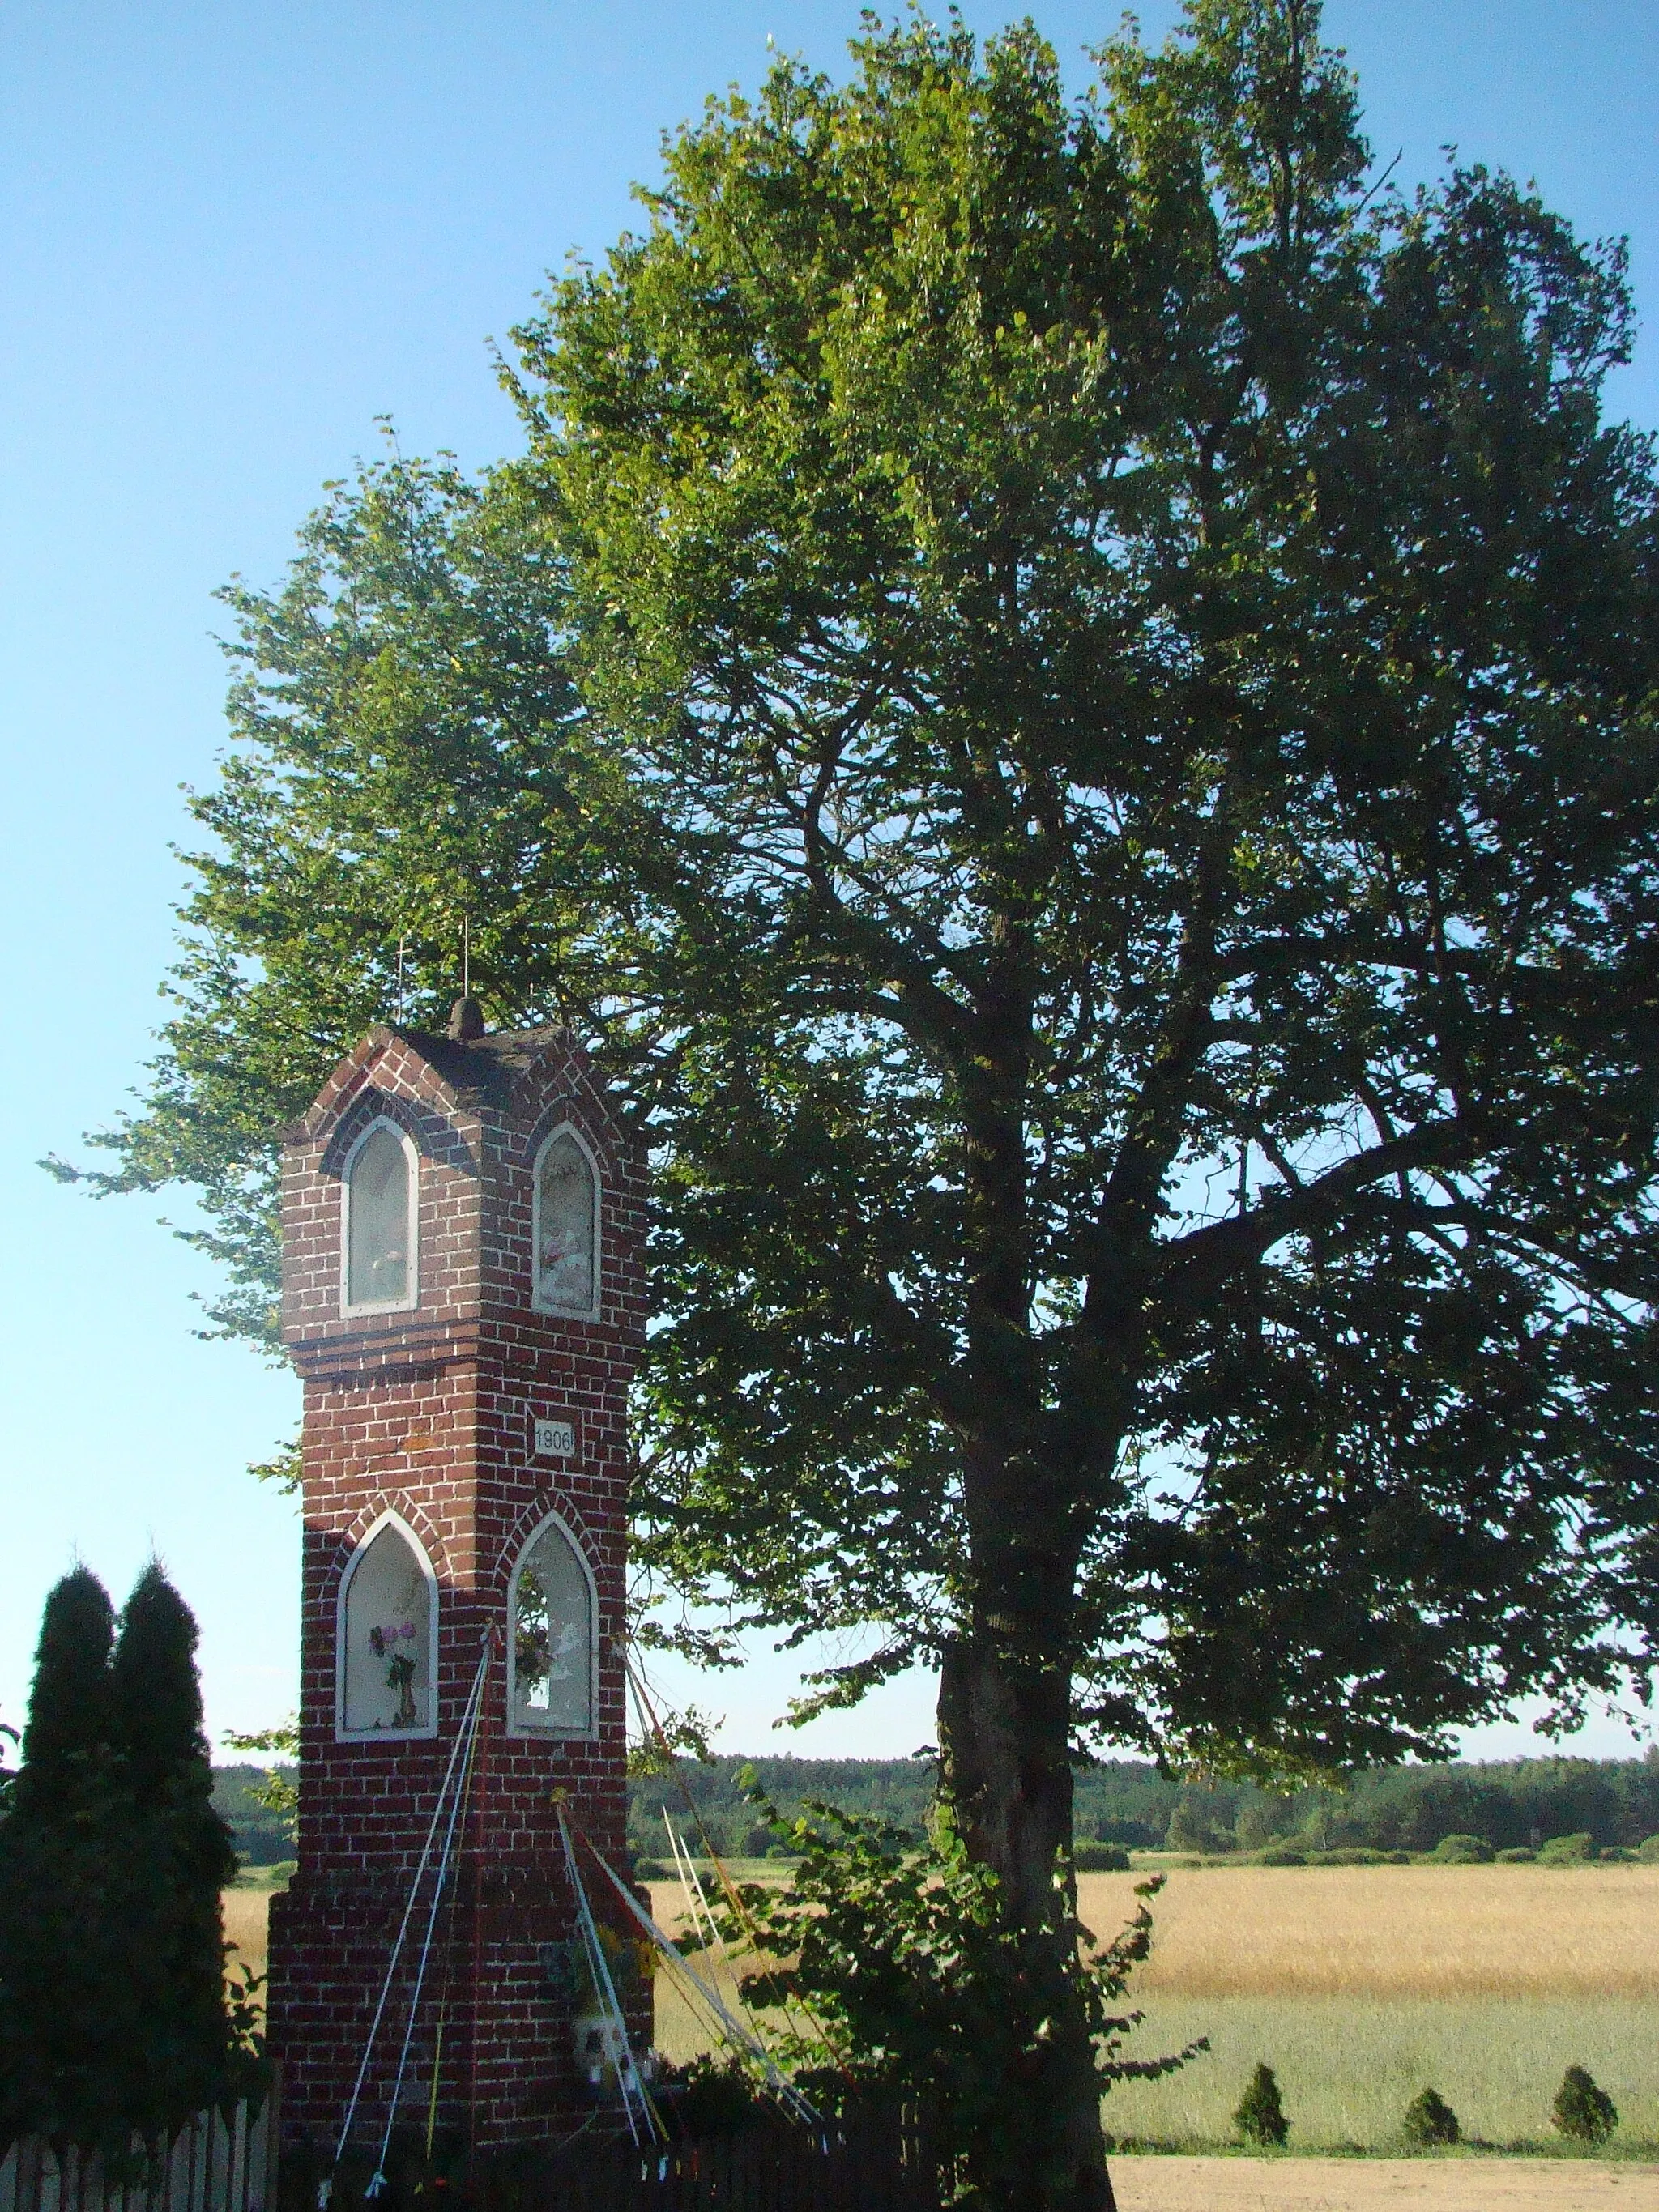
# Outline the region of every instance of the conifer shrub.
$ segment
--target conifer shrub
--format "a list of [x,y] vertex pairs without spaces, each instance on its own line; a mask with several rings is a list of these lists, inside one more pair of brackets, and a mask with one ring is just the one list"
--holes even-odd
[[1277,1867],[1298,1867],[1307,1865],[1307,1854],[1288,1844],[1273,1844],[1263,1849],[1258,1855],[1258,1863],[1264,1866]]
[[191,1611],[157,1563],[140,1575],[123,1611],[110,1666],[117,1734],[131,1795],[132,1917],[128,1970],[143,2021],[127,2100],[135,2123],[148,2134],[175,2123],[226,2094],[234,2065],[231,2028],[225,2005],[222,1893],[240,1868],[227,1823],[211,1805],[213,1781],[195,1656],[198,1633]]
[[1264,2063],[1259,2063],[1233,2116],[1234,2127],[1243,2141],[1264,2147],[1282,2148],[1288,2138],[1289,2123],[1284,2111],[1280,2093],[1273,2069]]
[[261,2086],[257,2008],[250,1979],[227,2001],[219,1891],[238,1871],[228,1830],[210,1803],[212,1784],[194,1662],[195,1622],[158,1567],[142,1576],[117,1628],[107,1592],[86,1569],[76,1569],[46,1599],[12,1809],[0,1826],[0,2134],[46,2134],[123,2160],[135,2132],[149,2137],[209,2105]]
[[1454,2144],[1461,2140],[1461,2126],[1455,2113],[1432,2087],[1425,2087],[1407,2107],[1402,2120],[1402,2132],[1408,2142],[1422,2148]]
[[1644,1839],[1637,1848],[1637,1857],[1644,1863],[1659,1863],[1659,1835],[1654,1835]]
[[1532,1849],[1523,1846],[1504,1848],[1496,1854],[1496,1863],[1502,1864],[1534,1863],[1537,1855]]
[[1596,2084],[1586,2069],[1576,2064],[1569,2066],[1553,2104],[1553,2124],[1559,2132],[1572,2141],[1599,2143],[1609,2137],[1618,2125],[1618,2112],[1611,2097]]

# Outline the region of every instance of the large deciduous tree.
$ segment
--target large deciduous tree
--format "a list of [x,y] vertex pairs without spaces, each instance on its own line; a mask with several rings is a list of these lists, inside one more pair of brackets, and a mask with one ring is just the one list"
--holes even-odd
[[[654,1144],[653,1297],[636,1502],[643,1555],[758,1624],[871,1632],[865,1658],[821,1685],[846,1699],[919,1656],[939,1662],[945,1785],[1036,1954],[1069,1947],[1070,1750],[1090,1735],[1206,1766],[1310,1771],[1445,1750],[1450,1729],[1540,1692],[1570,1715],[1589,1693],[1644,1682],[1655,1622],[1653,1341],[1658,616],[1654,454],[1601,406],[1631,331],[1624,267],[1502,176],[1462,169],[1407,200],[1370,184],[1351,82],[1297,0],[1195,0],[1170,45],[1108,44],[1095,97],[1073,105],[1037,34],[870,29],[844,86],[787,63],[672,139],[641,233],[556,285],[517,339],[526,452],[479,483],[393,459],[333,495],[280,593],[239,590],[238,747],[197,811],[210,832],[158,1084],[110,1185],[197,1180],[257,1298],[271,1135],[356,1029],[389,1012],[401,939],[413,1018],[434,1017],[462,913],[493,1018],[574,1021]],[[1031,2022],[1027,2206],[1108,2203],[1087,2038],[1068,2017]]]

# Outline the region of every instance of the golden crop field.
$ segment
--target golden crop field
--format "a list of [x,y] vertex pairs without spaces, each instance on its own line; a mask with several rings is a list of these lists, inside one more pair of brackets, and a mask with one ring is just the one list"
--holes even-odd
[[[1173,2077],[1116,2087],[1106,2100],[1106,2125],[1118,2138],[1206,2148],[1228,2141],[1233,2106],[1259,2059],[1275,2068],[1292,2124],[1292,2147],[1391,2146],[1406,2103],[1429,2082],[1453,2104],[1468,2133],[1494,2143],[1550,2142],[1549,2103],[1567,2063],[1585,2063],[1620,2106],[1622,2142],[1659,2142],[1659,1867],[1419,1867],[1176,1869],[1155,1902],[1154,1950],[1131,1996],[1148,2014],[1131,2054],[1150,2057],[1206,2035],[1212,2049]],[[256,1971],[264,1969],[267,1893],[240,1887],[226,1893],[226,1931]],[[657,2044],[677,2061],[707,2045],[705,2032],[665,1977],[657,1978]],[[1090,1875],[1079,1884],[1085,1922],[1104,1937],[1133,1910],[1133,1876]],[[672,1932],[682,1912],[678,1883],[652,1885],[656,1916]]]
[[230,1961],[233,1971],[247,1965],[259,1976],[265,1972],[270,1891],[264,1887],[244,1887],[238,1885],[222,1893],[225,1936],[238,1947]]
[[[1177,1869],[1154,1904],[1154,1950],[1135,1987],[1148,1996],[1364,1997],[1383,2000],[1510,1997],[1650,2000],[1659,1996],[1659,1867],[1619,1865],[1558,1870],[1534,1866]],[[1133,1911],[1134,1875],[1084,1875],[1079,1883],[1082,1918],[1100,1937],[1109,1936]]]
[[[1425,1867],[1404,1868],[1176,1869],[1155,1902],[1155,1948],[1131,1995],[1148,2014],[1130,2054],[1151,2057],[1207,2036],[1211,2050],[1172,2077],[1116,2087],[1105,2102],[1106,2125],[1119,2138],[1213,2147],[1230,2139],[1231,2111],[1258,2059],[1275,2068],[1292,2122],[1293,2145],[1388,2147],[1396,2142],[1404,2106],[1431,2081],[1460,2113],[1467,2133],[1493,2142],[1550,2142],[1549,2103],[1567,2063],[1583,2063],[1618,2102],[1626,2141],[1659,2139],[1659,1868]],[[1103,1938],[1133,1911],[1134,1876],[1098,1875],[1080,1882],[1084,1919]],[[657,2042],[681,2060],[705,2045],[701,2026],[664,1977],[657,1984]],[[677,1884],[654,1885],[656,1917],[672,1929],[681,1908]]]

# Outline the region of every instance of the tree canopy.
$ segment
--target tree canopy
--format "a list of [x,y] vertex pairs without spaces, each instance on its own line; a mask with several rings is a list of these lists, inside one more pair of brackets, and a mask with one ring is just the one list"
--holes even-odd
[[[436,1018],[462,912],[495,1019],[574,1018],[648,1127],[657,1152],[653,1335],[639,1504],[681,1578],[730,1582],[768,1622],[883,1630],[854,1687],[939,1644],[975,1603],[968,1461],[988,1451],[1076,1589],[1060,1610],[1109,1735],[1218,1756],[1236,1742],[1327,1763],[1419,1750],[1526,1687],[1571,1698],[1644,1648],[1652,1218],[1654,496],[1649,441],[1600,416],[1599,386],[1630,343],[1622,251],[1585,243],[1506,178],[1458,169],[1409,201],[1366,194],[1352,86],[1304,9],[1211,4],[1162,53],[1109,43],[1098,97],[1072,106],[1036,33],[871,32],[845,87],[788,63],[671,141],[645,231],[560,284],[519,337],[528,453],[482,480],[394,459],[335,489],[279,592],[236,586],[235,748],[195,811],[209,833],[150,1108],[121,1134],[123,1183],[197,1181],[251,1279],[268,1263],[272,1133],[355,1031],[393,1010],[395,948],[408,945],[410,1018]],[[1046,1579],[1015,1542],[994,1571]]]
[[638,233],[555,283],[515,338],[525,451],[479,479],[393,457],[333,489],[280,590],[235,587],[234,750],[195,811],[206,833],[156,1085],[106,1187],[197,1182],[246,1283],[268,1262],[271,1139],[354,1035],[388,1013],[434,1022],[469,916],[475,988],[498,1023],[565,1018],[587,1041],[653,1146],[652,1329],[639,1413],[638,1556],[757,1624],[864,1633],[868,1652],[822,1686],[847,1698],[918,1656],[942,1663],[941,1746],[964,1838],[1035,1926],[1069,1826],[1068,1738],[1080,1733],[1219,1770],[1317,1771],[1445,1750],[1451,1730],[1536,1692],[1570,1716],[1589,1692],[1645,1685],[1653,1632],[1656,621],[1654,449],[1601,403],[1632,326],[1622,248],[1588,242],[1507,176],[1457,166],[1409,197],[1372,178],[1352,82],[1303,0],[1193,0],[1166,46],[1114,37],[1080,101],[1029,23],[979,46],[960,26],[867,24],[845,83],[787,61],[669,139]]

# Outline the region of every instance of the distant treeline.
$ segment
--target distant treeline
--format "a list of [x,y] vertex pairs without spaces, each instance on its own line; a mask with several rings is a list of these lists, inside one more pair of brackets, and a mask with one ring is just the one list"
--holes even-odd
[[252,1765],[217,1766],[214,1771],[213,1805],[231,1827],[234,1844],[245,1863],[271,1866],[293,1858],[295,1848],[282,1821],[250,1796],[252,1788],[266,1779],[266,1768]]
[[[1206,1785],[1170,1778],[1146,1762],[1115,1761],[1079,1768],[1075,1778],[1077,1837],[1134,1847],[1212,1852],[1257,1849],[1277,1841],[1313,1850],[1353,1847],[1426,1853],[1448,1835],[1477,1835],[1496,1850],[1534,1844],[1551,1837],[1589,1832],[1598,1848],[1634,1847],[1659,1832],[1659,1756],[1619,1763],[1565,1758],[1382,1770],[1358,1776],[1346,1791],[1306,1790],[1282,1797],[1245,1785]],[[775,1841],[740,1790],[739,1776],[751,1766],[759,1787],[787,1814],[814,1799],[918,1831],[924,1822],[934,1782],[929,1760],[814,1759],[776,1756],[684,1764],[677,1776],[640,1778],[629,1784],[629,1844],[635,1856],[665,1858],[668,1850],[660,1811],[665,1803],[678,1829],[694,1827],[680,1789],[683,1781],[717,1850],[733,1856],[763,1855]],[[264,1770],[247,1765],[216,1769],[215,1798],[246,1861],[266,1865],[292,1856],[282,1826],[247,1794]]]
[[[1244,1785],[1206,1786],[1170,1778],[1145,1762],[1112,1761],[1079,1769],[1074,1781],[1077,1837],[1139,1848],[1216,1852],[1257,1849],[1277,1840],[1314,1850],[1351,1847],[1426,1853],[1450,1834],[1481,1836],[1494,1850],[1531,1845],[1556,1836],[1589,1832],[1599,1848],[1634,1847],[1659,1831],[1659,1759],[1623,1762],[1547,1757],[1515,1762],[1389,1769],[1358,1775],[1346,1790],[1304,1790],[1285,1797]],[[680,1772],[717,1849],[737,1856],[764,1852],[774,1840],[742,1795],[738,1778],[750,1765],[762,1790],[787,1814],[813,1798],[917,1830],[924,1820],[933,1787],[933,1766],[926,1760],[819,1760],[775,1757],[684,1766]],[[635,1855],[662,1858],[667,1850],[659,1808],[665,1803],[678,1828],[690,1826],[678,1778],[655,1778],[630,1784],[629,1844]]]

